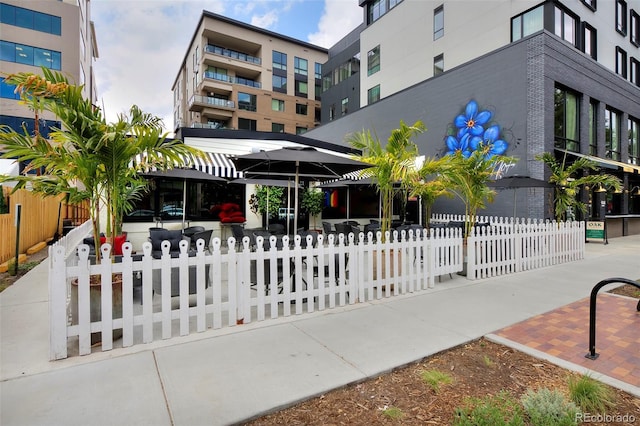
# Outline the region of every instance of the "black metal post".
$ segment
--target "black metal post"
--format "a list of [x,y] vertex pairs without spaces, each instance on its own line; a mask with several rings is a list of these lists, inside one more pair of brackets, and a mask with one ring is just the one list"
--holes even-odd
[[[589,353],[585,355],[585,357],[593,360],[597,359],[599,355],[595,352],[596,332],[596,300],[598,291],[604,286],[613,283],[625,283],[636,287],[640,289],[640,284],[631,280],[623,278],[610,278],[601,281],[592,288],[590,299],[589,335]],[[637,307],[638,312],[640,310],[640,300]]]
[[19,242],[20,235],[21,213],[21,205],[16,203],[15,219],[16,233],[15,252],[14,269],[13,273],[17,275],[18,271],[19,259],[19,248],[20,240]]

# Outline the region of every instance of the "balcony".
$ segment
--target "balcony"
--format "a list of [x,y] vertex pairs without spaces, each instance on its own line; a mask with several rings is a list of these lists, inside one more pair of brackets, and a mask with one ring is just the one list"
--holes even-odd
[[212,45],[207,45],[204,50],[203,63],[208,66],[213,66],[226,69],[249,76],[256,79],[262,72],[261,59],[257,57],[236,51]]
[[193,95],[189,100],[188,105],[189,111],[197,112],[201,112],[206,108],[219,108],[227,110],[231,110],[235,109],[235,102],[228,100],[213,97],[198,95]]
[[250,55],[229,49],[214,45],[207,45],[205,48],[205,52],[210,53],[221,56],[224,56],[241,61],[247,62],[251,64],[261,65],[261,59]]
[[198,90],[211,91],[214,89],[225,91],[230,93],[233,88],[229,85],[237,84],[259,89],[261,88],[261,83],[251,79],[240,77],[233,77],[228,75],[209,71],[205,71],[201,81],[202,85]]

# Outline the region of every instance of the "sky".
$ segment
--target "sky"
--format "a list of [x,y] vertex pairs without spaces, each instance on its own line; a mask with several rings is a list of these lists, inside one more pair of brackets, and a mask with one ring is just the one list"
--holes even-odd
[[91,18],[94,22],[99,56],[94,65],[99,105],[103,108],[107,121],[116,121],[119,114],[126,113],[132,105],[136,105],[146,112],[162,118],[167,132],[172,133],[173,117],[173,97],[171,89],[188,46],[204,10],[326,48],[330,47],[362,22],[362,8],[358,6],[358,0],[170,0],[92,0]]

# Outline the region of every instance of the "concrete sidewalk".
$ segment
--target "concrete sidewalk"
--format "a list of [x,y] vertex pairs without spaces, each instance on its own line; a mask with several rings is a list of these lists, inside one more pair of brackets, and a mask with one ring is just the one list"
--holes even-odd
[[0,295],[0,380],[0,425],[215,425],[241,422],[347,384],[365,379],[488,334],[499,329],[588,296],[592,287],[600,280],[613,277],[640,278],[640,235],[609,240],[610,244],[588,243],[584,260],[512,275],[469,282],[464,277],[445,278],[430,291],[341,308],[220,330],[213,330],[184,337],[58,361],[48,362],[48,306],[46,261]]

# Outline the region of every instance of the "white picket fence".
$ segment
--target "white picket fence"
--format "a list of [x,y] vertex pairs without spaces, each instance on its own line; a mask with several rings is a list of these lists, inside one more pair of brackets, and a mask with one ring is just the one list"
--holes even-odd
[[[143,243],[142,252],[134,254],[130,243],[125,243],[120,261],[113,264],[110,258],[110,245],[101,245],[102,260],[92,265],[87,245],[79,245],[77,255],[69,256],[68,241],[81,241],[91,227],[70,234],[49,249],[50,326],[51,330],[50,359],[63,359],[72,354],[86,355],[95,350],[109,350],[119,346],[126,347],[198,332],[322,310],[409,293],[424,291],[435,286],[435,277],[462,272],[465,265],[463,237],[460,229],[432,229],[429,236],[424,230],[387,234],[383,244],[381,235],[319,236],[315,247],[309,235],[305,245],[297,235],[294,239],[271,237],[267,245],[261,236],[256,239],[255,248],[246,237],[237,250],[235,238],[229,238],[226,246],[216,237],[208,248],[202,240],[198,241],[196,253],[189,256],[188,241],[181,241],[179,257],[171,257],[169,242],[163,242],[163,255],[159,260],[151,255],[151,243]],[[506,226],[493,225],[467,239],[467,278],[474,279],[535,268],[582,258],[584,250],[584,228],[576,224],[532,223]],[[100,277],[100,284],[90,286],[90,277]],[[92,338],[101,343],[92,346]],[[114,284],[113,277],[122,281]],[[582,245],[578,236],[581,229]]]

